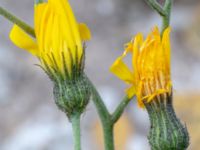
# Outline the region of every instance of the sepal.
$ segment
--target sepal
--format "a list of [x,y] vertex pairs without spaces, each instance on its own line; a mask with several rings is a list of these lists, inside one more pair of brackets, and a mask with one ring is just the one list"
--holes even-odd
[[186,150],[189,145],[189,135],[186,126],[182,124],[178,118],[177,117],[174,110],[172,102],[172,97],[173,96],[168,93],[166,94],[161,94],[158,96],[154,98],[154,100],[148,103],[146,101],[145,106],[149,115],[151,126],[150,131],[148,137],[150,145],[152,150]]
[[87,105],[89,101],[91,93],[90,91],[90,87],[86,78],[84,75],[82,75],[78,78],[75,79],[77,80],[72,80],[68,81],[60,82],[54,84],[54,92],[53,90],[55,102],[59,109],[63,111],[67,115],[70,120],[72,116],[77,113],[81,114],[84,112]]

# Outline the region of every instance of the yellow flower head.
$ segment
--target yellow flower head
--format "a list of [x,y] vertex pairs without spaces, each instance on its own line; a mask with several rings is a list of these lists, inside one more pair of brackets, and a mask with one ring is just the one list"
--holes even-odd
[[48,73],[53,74],[56,72],[60,73],[63,76],[69,76],[67,77],[73,76],[73,69],[77,69],[81,67],[84,51],[84,47],[82,42],[90,39],[91,35],[89,30],[85,24],[77,22],[74,15],[69,3],[68,0],[48,0],[48,2],[39,3],[35,5],[34,24],[36,39],[33,39],[28,35],[20,28],[16,24],[12,29],[10,34],[10,38],[14,44],[21,48],[25,49],[31,53],[39,58],[41,62],[41,65]]
[[[161,38],[159,30],[156,26],[144,41],[143,36],[140,32],[133,40],[127,44],[123,55],[118,58],[111,67],[111,72],[113,73],[122,80],[131,86],[126,90],[128,97],[136,95],[140,106],[143,107],[145,102],[149,102],[153,100],[157,96],[163,93],[171,93],[171,89],[170,66],[170,37],[169,39],[170,28],[167,28],[164,32]],[[133,54],[132,55],[132,65],[133,69],[129,69],[127,65],[123,62],[123,58],[129,53]]]

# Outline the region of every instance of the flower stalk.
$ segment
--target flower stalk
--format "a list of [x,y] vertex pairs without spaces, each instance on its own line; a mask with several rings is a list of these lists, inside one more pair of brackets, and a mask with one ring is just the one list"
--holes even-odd
[[111,114],[110,113],[104,103],[102,99],[92,82],[88,79],[88,83],[90,84],[91,88],[92,95],[92,99],[94,103],[101,121],[102,126],[103,130],[104,138],[104,146],[105,150],[113,150],[115,149],[114,140],[114,132],[113,134],[115,124],[119,119],[124,111],[124,110],[129,103],[131,99],[126,96],[124,98],[120,104],[118,106],[115,111]]
[[164,16],[162,16],[162,25],[161,32],[162,34],[164,30],[168,27],[170,23],[170,19],[171,11],[173,0],[166,0],[166,1],[163,8],[166,13],[166,15]]
[[1,15],[7,19],[8,20],[17,25],[25,31],[25,32],[33,37],[35,37],[35,34],[34,29],[23,21],[18,18],[14,15],[12,14],[8,11],[0,6],[0,15]]
[[73,114],[71,117],[72,126],[73,130],[74,142],[74,150],[81,150],[81,137],[80,139],[81,135],[80,120],[80,115],[81,117],[80,113],[75,113],[77,114]]
[[162,6],[156,1],[158,0],[145,0],[149,6],[153,8],[162,18],[162,21],[161,34],[163,34],[164,30],[168,27],[170,23],[170,19],[171,11],[173,0],[165,0],[164,6]]

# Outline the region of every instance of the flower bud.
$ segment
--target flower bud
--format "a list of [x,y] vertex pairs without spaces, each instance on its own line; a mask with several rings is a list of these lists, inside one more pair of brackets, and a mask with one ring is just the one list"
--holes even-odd
[[160,96],[156,96],[153,101],[149,103],[145,103],[145,106],[148,112],[150,120],[151,126],[148,137],[150,145],[152,150],[158,150],[156,149],[163,150],[186,150],[189,144],[189,137],[187,129],[180,121],[176,116],[173,106],[172,101],[172,95],[166,94],[161,94]]
[[65,112],[68,117],[70,118],[73,114],[77,113],[81,114],[85,109],[89,101],[90,97],[90,88],[86,79],[84,75],[82,75],[75,80],[68,80],[61,82],[55,82],[54,87],[54,96],[55,102],[60,109],[64,112]]

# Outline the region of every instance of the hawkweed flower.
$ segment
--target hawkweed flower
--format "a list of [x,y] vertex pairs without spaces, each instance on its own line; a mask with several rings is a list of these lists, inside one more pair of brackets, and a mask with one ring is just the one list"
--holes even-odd
[[[151,33],[144,39],[141,33],[137,34],[135,38],[132,41],[125,45],[125,50],[123,54],[117,59],[111,67],[111,72],[113,73],[122,80],[126,82],[129,86],[126,91],[128,97],[136,96],[140,107],[144,107],[147,109],[151,123],[151,127],[149,135],[149,141],[151,146],[153,150],[158,149],[167,150],[178,149],[182,150],[187,148],[189,141],[187,129],[181,124],[174,111],[172,103],[172,85],[170,71],[170,27],[166,28],[161,37],[158,27],[154,27]],[[129,52],[132,56],[132,70],[123,62],[123,59]]]
[[[137,34],[135,38],[132,41],[125,45],[125,50],[122,56],[119,57],[114,63],[111,68],[111,71],[118,77],[130,85],[126,91],[129,97],[136,95],[140,106],[144,108],[144,101],[148,102],[152,101],[154,97],[162,93],[171,93],[171,89],[170,66],[170,47],[169,36],[170,28],[167,28],[164,33],[162,39],[161,39],[159,31],[156,26],[151,33],[147,36],[146,40],[143,39],[143,35],[141,33]],[[123,58],[129,53],[133,54],[132,55],[132,69],[129,69],[127,65],[123,62]]]
[[84,42],[91,38],[90,31],[86,24],[77,22],[69,3],[67,0],[48,0],[47,2],[43,2],[39,1],[35,4],[34,22],[34,26],[36,39],[34,39],[24,32],[21,28],[16,25],[14,25],[10,33],[10,38],[15,45],[21,48],[26,50],[39,59],[40,65],[54,83],[54,95],[56,103],[60,109],[66,113],[69,117],[73,114],[77,112],[82,112],[87,104],[90,96],[90,93],[88,85],[84,76],[83,69],[84,69],[85,49]]

